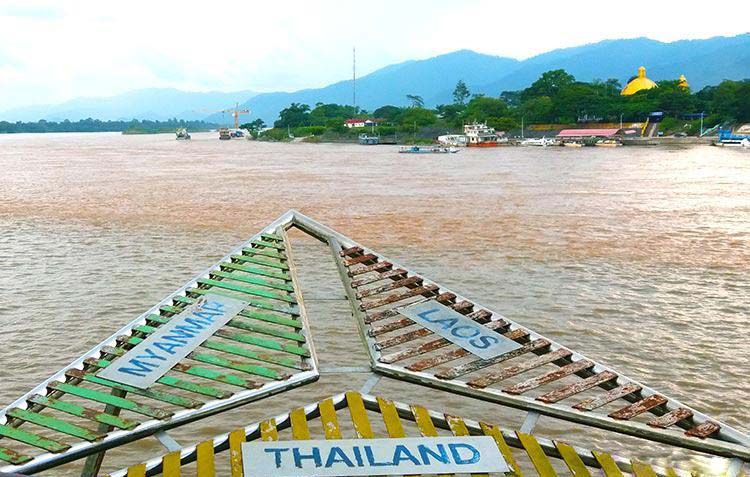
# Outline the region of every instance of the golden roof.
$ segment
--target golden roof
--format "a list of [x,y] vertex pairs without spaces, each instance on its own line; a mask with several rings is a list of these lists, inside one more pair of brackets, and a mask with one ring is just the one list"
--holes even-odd
[[680,75],[678,82],[678,86],[681,88],[686,89],[690,87],[688,82],[686,78],[683,73],[683,75]]
[[627,85],[623,89],[621,92],[621,95],[626,96],[632,95],[639,91],[649,89],[656,88],[657,84],[648,78],[646,76],[646,71],[645,67],[641,66],[638,70],[638,76],[629,81]]

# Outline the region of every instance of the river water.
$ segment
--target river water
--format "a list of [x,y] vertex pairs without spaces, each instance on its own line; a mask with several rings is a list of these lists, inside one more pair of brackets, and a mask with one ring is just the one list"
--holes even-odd
[[[495,150],[462,150],[458,155],[397,155],[395,146],[283,144],[217,140],[213,134],[196,134],[191,142],[177,142],[172,135],[124,136],[117,134],[0,135],[0,403],[7,404],[148,308],[291,207],[297,209],[446,286],[743,431],[750,430],[748,412],[750,342],[750,153],[704,146],[688,148],[499,148]],[[328,252],[317,242],[293,234],[315,343],[323,366],[366,363]],[[362,384],[367,376],[330,374],[312,385],[175,432],[176,438],[186,444]],[[523,418],[514,411],[387,380],[374,393],[512,427]],[[688,455],[678,450],[542,419],[537,429],[540,434],[662,463]],[[112,452],[104,468],[111,470],[162,452],[153,439]],[[715,471],[724,461],[690,456],[692,465]]]

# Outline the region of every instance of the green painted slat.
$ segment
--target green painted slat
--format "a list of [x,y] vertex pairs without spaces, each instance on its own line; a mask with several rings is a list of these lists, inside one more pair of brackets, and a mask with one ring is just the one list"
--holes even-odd
[[270,233],[264,233],[260,235],[262,236],[261,237],[267,240],[269,240],[283,242],[283,237],[279,235]]
[[4,461],[14,465],[19,465],[27,462],[33,459],[32,457],[20,454],[10,449],[0,446],[0,461]]
[[292,286],[285,283],[277,283],[262,279],[240,274],[221,271],[214,271],[210,274],[217,276],[247,283],[284,291],[293,292],[294,288]]
[[[254,299],[245,300],[251,306],[262,309],[275,311],[295,316],[299,316],[299,309],[295,307],[289,307]],[[222,296],[225,296],[236,299],[241,298],[236,295],[225,293],[220,290],[212,289],[192,288],[187,290],[187,293],[190,293],[199,295],[214,294]]]
[[236,263],[232,262],[226,262],[220,264],[220,268],[227,268],[240,271],[251,274],[273,278],[286,281],[291,281],[291,277],[289,275],[282,272],[278,272],[270,271]]
[[[237,386],[248,389],[254,389],[260,386],[258,383],[233,375],[197,366],[194,366],[183,363],[178,363],[171,370],[223,383]],[[119,348],[115,348],[107,346],[102,348],[102,352],[110,355],[119,356],[125,354],[126,350]],[[151,316],[158,316],[156,315],[148,315]]]
[[141,389],[131,386],[118,383],[101,378],[91,374],[86,374],[78,370],[68,370],[66,374],[92,383],[116,389],[120,389],[133,394],[139,395],[185,408],[198,408],[206,403],[193,399],[167,393],[155,390]]
[[7,412],[7,415],[19,419],[65,434],[92,442],[104,436],[89,429],[66,422],[50,416],[43,415],[18,408],[13,408]]
[[[218,389],[210,386],[200,385],[171,376],[163,376],[155,382],[168,386],[219,399],[225,399],[231,397],[234,393],[227,391]],[[109,366],[112,361],[104,359],[98,359],[100,360],[87,361],[87,364],[95,364],[96,367],[103,368]]]
[[287,259],[286,254],[272,250],[261,248],[242,248],[242,255],[256,256],[260,256],[272,258],[284,261]]
[[251,245],[256,245],[259,247],[275,248],[277,250],[283,250],[285,249],[284,244],[275,243],[271,242],[265,242],[262,240],[255,240],[251,242]]
[[[248,310],[244,310],[239,313],[239,315],[249,318],[299,329],[303,328],[302,324],[299,320]],[[174,298],[174,301],[186,304],[191,304],[195,302],[195,298],[179,296]],[[176,307],[160,307],[170,313],[178,313],[184,308]]]
[[305,348],[295,345],[288,344],[287,345],[274,341],[244,334],[236,334],[234,338],[236,340],[248,344],[254,345],[268,349],[280,351],[304,357],[310,357],[310,352]]
[[39,395],[30,397],[29,402],[51,408],[59,411],[105,424],[121,429],[130,430],[137,426],[139,422],[123,418],[92,409],[84,407],[57,399]]
[[170,417],[174,414],[170,411],[149,407],[151,406],[141,405],[130,400],[94,390],[88,389],[65,383],[54,382],[47,385],[51,389],[59,391],[113,406],[140,414],[158,419],[165,419]]
[[[237,338],[238,341],[268,349],[280,351],[304,357],[309,357],[310,355],[309,351],[305,348],[294,345],[285,345],[275,341],[248,335],[239,335]],[[142,338],[134,336],[125,338],[125,342],[130,345],[136,345],[144,340]],[[148,333],[153,332],[154,328],[143,325],[144,326],[133,328],[137,331]]]
[[[258,353],[224,344],[217,340],[209,339],[200,344],[201,347],[211,349],[225,351],[229,353],[254,359],[261,361],[278,364],[287,367],[297,369],[308,369],[296,361],[285,357],[275,357],[270,355]],[[255,337],[225,330],[218,330],[215,336],[217,336],[239,342],[247,343]],[[147,325],[142,325],[134,328],[134,330],[146,334],[151,334],[157,329]],[[108,365],[109,361],[103,360],[98,361],[106,361],[107,364],[96,362],[95,365],[102,367]],[[168,385],[172,385],[167,382],[162,382],[160,378],[158,382]],[[149,315],[149,320],[156,315]],[[215,396],[223,399],[225,397]],[[165,319],[163,316],[158,318]],[[231,347],[232,351],[227,350]]]
[[0,436],[20,442],[55,453],[63,452],[69,449],[69,445],[28,432],[24,430],[4,425],[0,425]]
[[250,374],[256,375],[278,380],[284,379],[286,376],[281,374],[274,370],[260,366],[241,363],[224,358],[204,353],[192,352],[188,357],[195,360],[214,365],[240,371]]
[[224,281],[209,279],[198,279],[197,281],[199,284],[222,288],[254,296],[282,301],[289,303],[296,303],[296,300],[288,294],[284,294],[253,288],[251,288]]
[[244,263],[250,263],[276,269],[283,270],[289,270],[289,265],[282,263],[274,262],[253,257],[242,255],[233,255],[230,259],[240,261]]
[[241,316],[266,322],[295,328],[296,329],[302,329],[303,327],[302,323],[297,320],[268,314],[245,310],[239,313],[239,316]]
[[[204,343],[206,348],[221,351],[235,355],[282,366],[294,369],[302,369],[303,367],[297,358],[297,360],[285,357],[280,357],[262,353],[257,353],[251,350],[233,345],[223,343],[216,340],[208,340]],[[220,337],[236,341],[241,342],[242,334],[227,332],[221,332]]]
[[249,321],[235,318],[229,321],[228,325],[232,327],[245,330],[289,340],[295,341],[303,344],[306,340],[304,336],[298,333],[274,329],[259,325]]

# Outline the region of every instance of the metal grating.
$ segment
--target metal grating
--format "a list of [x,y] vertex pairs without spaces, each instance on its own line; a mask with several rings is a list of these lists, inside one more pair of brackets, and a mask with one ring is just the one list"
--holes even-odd
[[505,430],[496,425],[468,420],[457,416],[431,411],[419,405],[409,405],[355,392],[347,392],[313,404],[182,449],[110,474],[111,477],[143,477],[161,474],[165,477],[178,477],[182,475],[196,475],[200,477],[219,475],[243,476],[241,442],[259,440],[273,441],[278,440],[335,439],[350,438],[369,439],[379,437],[434,437],[442,435],[485,435],[493,437],[501,453],[514,471],[511,475],[518,477],[528,476],[555,477],[569,473],[577,477],[589,477],[602,473],[607,477],[624,477],[625,472],[637,477],[667,477],[690,476],[688,472],[667,468],[659,468],[646,463],[614,456],[605,452],[593,451],[515,431]]
[[[319,376],[304,308],[283,220],[274,223],[229,254],[219,262],[64,369],[0,412],[0,472],[38,472],[137,439],[317,380]],[[154,385],[145,390],[103,379],[96,374],[207,293],[243,299],[248,306],[176,365]]]

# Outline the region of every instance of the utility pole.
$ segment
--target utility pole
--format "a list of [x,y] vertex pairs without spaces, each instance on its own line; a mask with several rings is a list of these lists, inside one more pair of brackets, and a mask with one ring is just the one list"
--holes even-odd
[[356,47],[353,47],[352,53],[353,53],[352,60],[353,58],[352,67],[352,76],[353,80],[352,84],[353,108],[356,115],[357,110],[356,99]]
[[703,136],[704,128],[704,123],[703,121],[704,117],[704,112],[701,112],[700,121],[700,136],[698,137],[702,137]]
[[623,119],[623,113],[621,113],[620,116],[620,120],[619,129],[622,130],[623,128],[623,122],[622,117]]
[[521,139],[524,139],[524,122],[525,116],[522,116],[521,125]]

